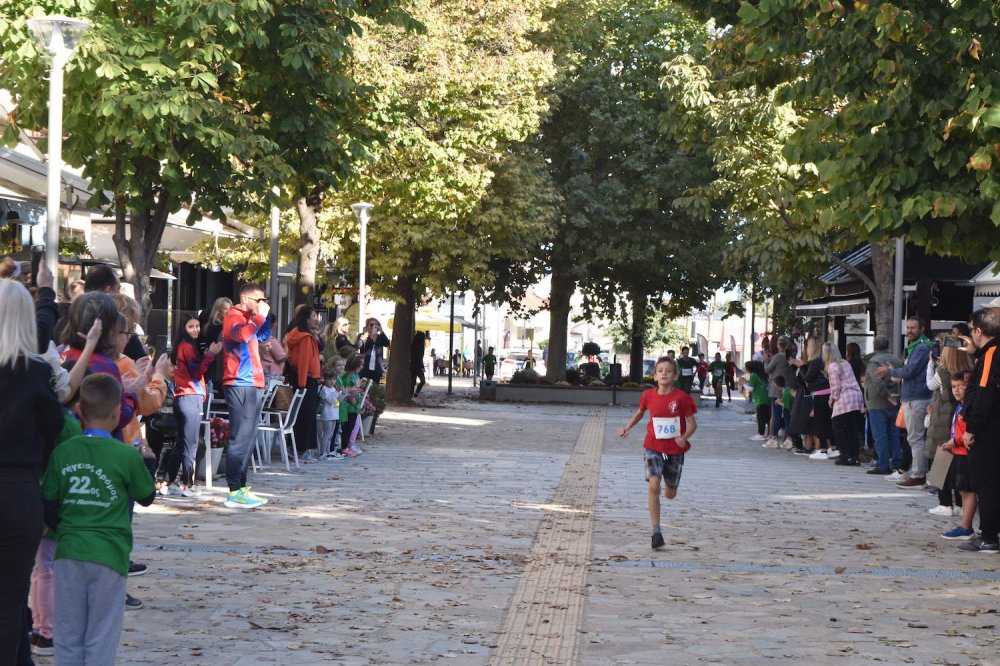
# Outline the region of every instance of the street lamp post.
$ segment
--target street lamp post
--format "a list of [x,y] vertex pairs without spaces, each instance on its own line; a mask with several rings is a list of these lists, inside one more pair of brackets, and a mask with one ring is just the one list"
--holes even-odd
[[58,271],[62,157],[63,74],[65,65],[76,48],[81,38],[90,26],[88,22],[59,15],[52,15],[28,20],[28,27],[37,44],[50,55],[50,75],[48,135],[47,209],[45,235],[46,254],[45,261],[54,279],[54,286],[58,294]]
[[370,212],[373,207],[371,203],[360,202],[350,205],[353,211],[360,223],[360,256],[359,289],[358,330],[359,334],[364,330],[365,314],[366,264],[366,246],[367,226]]

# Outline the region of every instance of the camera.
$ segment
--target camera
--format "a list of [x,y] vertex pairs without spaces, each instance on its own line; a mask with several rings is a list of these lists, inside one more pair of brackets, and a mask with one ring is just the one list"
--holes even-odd
[[944,347],[961,348],[965,348],[965,343],[958,337],[953,336],[949,336],[944,339]]

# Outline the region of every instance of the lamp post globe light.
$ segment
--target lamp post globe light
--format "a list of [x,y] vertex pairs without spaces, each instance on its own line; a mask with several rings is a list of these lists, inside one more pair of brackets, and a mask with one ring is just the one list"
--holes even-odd
[[66,64],[90,26],[89,22],[58,15],[51,15],[27,20],[27,25],[38,46],[50,55],[50,75],[48,133],[47,212],[45,232],[46,264],[54,279],[54,287],[58,294],[58,269],[62,157],[63,70]]
[[364,329],[365,317],[366,261],[366,244],[367,226],[371,209],[374,208],[372,204],[364,202],[361,202],[350,205],[360,224],[360,253],[359,289],[358,328],[359,335]]

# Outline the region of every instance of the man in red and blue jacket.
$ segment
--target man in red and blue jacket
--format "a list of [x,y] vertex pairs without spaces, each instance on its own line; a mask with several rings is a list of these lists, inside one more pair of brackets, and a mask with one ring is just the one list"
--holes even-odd
[[225,505],[230,508],[251,509],[261,507],[267,501],[250,492],[247,482],[247,469],[257,436],[257,427],[265,381],[259,354],[257,332],[264,324],[270,309],[265,293],[257,285],[245,285],[240,292],[240,303],[232,307],[224,318],[222,339],[224,355],[223,389],[229,411],[230,436],[227,455],[226,476],[229,492]]

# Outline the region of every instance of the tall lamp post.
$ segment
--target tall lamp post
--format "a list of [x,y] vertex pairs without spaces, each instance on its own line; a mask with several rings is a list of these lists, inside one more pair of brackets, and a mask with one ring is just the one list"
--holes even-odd
[[45,237],[46,254],[45,261],[54,278],[54,286],[58,294],[58,272],[62,157],[63,74],[65,66],[84,34],[91,27],[88,22],[59,15],[51,15],[27,20],[28,27],[37,44],[50,55],[50,75],[48,135],[47,211]]
[[359,336],[364,329],[365,317],[366,262],[366,246],[367,226],[370,212],[373,207],[372,203],[361,202],[350,205],[360,224],[360,255],[359,288],[358,330]]

